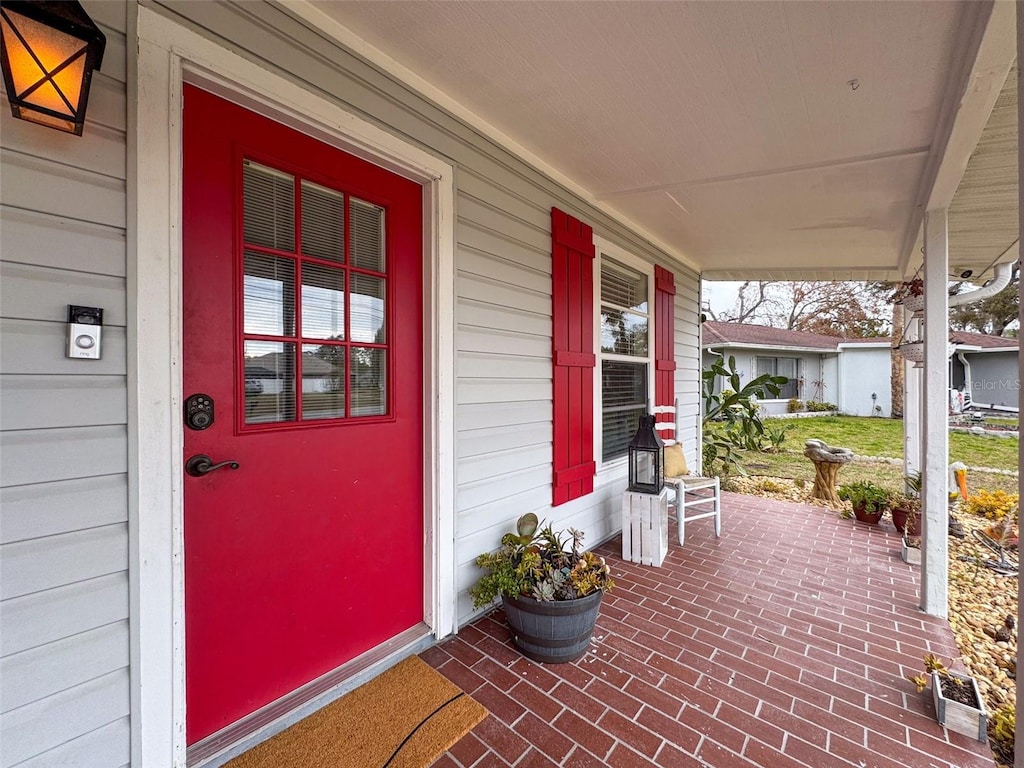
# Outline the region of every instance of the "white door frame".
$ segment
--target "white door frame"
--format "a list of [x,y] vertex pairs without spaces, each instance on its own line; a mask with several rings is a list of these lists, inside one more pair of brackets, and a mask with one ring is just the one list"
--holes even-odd
[[[131,762],[132,766],[185,765],[185,684],[181,381],[181,110],[183,82],[190,82],[424,185],[425,415],[424,422],[425,527],[426,531],[424,620],[437,638],[456,630],[456,596],[454,534],[455,443],[454,422],[454,168],[449,164],[146,7],[135,5],[137,17],[129,11],[128,142],[128,368],[131,696]],[[133,46],[132,27],[138,32],[138,47]]]

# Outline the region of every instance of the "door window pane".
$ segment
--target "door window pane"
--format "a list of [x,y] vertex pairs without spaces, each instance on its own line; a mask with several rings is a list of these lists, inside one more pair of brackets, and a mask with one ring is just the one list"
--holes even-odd
[[347,348],[342,345],[325,345],[303,345],[303,358],[302,419],[309,420],[332,418],[342,418],[346,415],[345,398],[345,377]]
[[[291,174],[245,160],[242,169],[243,232],[246,245],[242,251],[242,345],[244,362],[245,424],[259,425],[388,415],[387,278],[385,208]],[[302,235],[297,243],[296,228]]]
[[344,314],[345,310],[345,274],[343,270],[314,264],[305,263],[302,272],[302,336],[306,338],[341,340],[345,340]]
[[288,259],[246,252],[244,262],[244,331],[248,334],[271,335],[293,335],[295,331],[295,310],[294,263]]
[[351,307],[350,330],[352,340],[357,342],[381,344],[386,343],[385,322],[385,279],[359,274],[353,274],[351,288]]
[[386,351],[380,348],[352,347],[351,380],[352,416],[364,416],[383,415],[387,413],[387,403],[386,390],[387,386]]
[[246,341],[244,347],[245,405],[245,420],[247,424],[260,424],[290,421],[295,420],[295,344],[260,341]]
[[243,164],[243,221],[244,238],[247,243],[291,252],[295,246],[295,222],[294,218],[295,198],[295,179],[291,175],[245,160]]
[[378,272],[386,272],[385,255],[385,213],[383,208],[357,199],[350,198],[350,236],[351,264],[358,268]]
[[302,243],[302,251],[304,255],[340,262],[344,262],[344,194],[303,180],[301,189],[302,199],[301,223]]

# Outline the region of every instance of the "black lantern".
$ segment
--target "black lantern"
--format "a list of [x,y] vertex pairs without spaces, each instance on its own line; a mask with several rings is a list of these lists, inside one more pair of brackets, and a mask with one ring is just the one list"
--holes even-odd
[[101,66],[106,38],[77,1],[49,0],[1,0],[0,5],[0,39],[2,46],[0,58],[7,95],[13,116],[76,135],[82,135],[92,73]]
[[645,414],[639,418],[639,427],[628,448],[629,472],[628,491],[655,494],[660,494],[664,486],[664,444],[656,433],[654,416]]

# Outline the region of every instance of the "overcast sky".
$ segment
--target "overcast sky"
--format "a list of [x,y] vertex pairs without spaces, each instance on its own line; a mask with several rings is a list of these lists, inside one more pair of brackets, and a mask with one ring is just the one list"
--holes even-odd
[[738,281],[704,281],[702,285],[703,291],[702,300],[709,305],[712,311],[717,315],[724,311],[730,310],[734,307],[737,296],[737,291],[742,282]]

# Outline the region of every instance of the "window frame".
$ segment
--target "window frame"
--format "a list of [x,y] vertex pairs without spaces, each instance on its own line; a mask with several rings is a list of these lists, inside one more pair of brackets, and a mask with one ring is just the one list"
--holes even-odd
[[[602,381],[603,362],[607,360],[619,362],[638,363],[642,361],[647,367],[647,398],[645,406],[649,414],[655,395],[655,276],[654,264],[650,263],[595,234],[593,239],[595,248],[594,291],[594,353],[596,362],[594,380],[594,458],[599,471],[626,466],[628,455],[619,456],[607,461],[603,459],[604,451]],[[648,353],[646,357],[632,356],[601,352],[601,279],[604,260],[607,257],[644,274],[647,278]]]
[[[791,399],[802,399],[802,380],[801,371],[803,362],[803,358],[797,355],[792,356],[770,355],[765,355],[755,354],[753,362],[753,371],[755,377],[761,375],[759,365],[759,360],[773,360],[773,368],[771,375],[778,376],[778,360],[793,360],[795,375],[783,386],[783,390],[777,398],[770,398],[771,401],[787,401]],[[795,389],[795,393],[791,395],[785,394],[784,389],[791,382]]]

